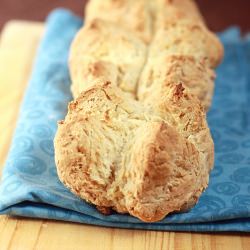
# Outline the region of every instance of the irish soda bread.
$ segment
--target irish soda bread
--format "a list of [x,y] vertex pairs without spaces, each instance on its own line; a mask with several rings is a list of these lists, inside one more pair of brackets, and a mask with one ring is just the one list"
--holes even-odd
[[122,213],[128,213],[146,222],[160,221],[168,214],[175,211],[185,211],[194,205],[208,184],[209,174],[214,164],[214,146],[206,120],[206,111],[211,104],[215,76],[214,69],[220,62],[223,56],[223,48],[217,37],[208,30],[193,0],[91,0],[87,6],[85,26],[78,32],[72,44],[69,63],[72,82],[72,91],[74,99],[69,105],[65,120],[58,123],[58,129],[55,139],[55,159],[59,178],[74,194],[95,205],[102,213],[108,213],[112,210]]

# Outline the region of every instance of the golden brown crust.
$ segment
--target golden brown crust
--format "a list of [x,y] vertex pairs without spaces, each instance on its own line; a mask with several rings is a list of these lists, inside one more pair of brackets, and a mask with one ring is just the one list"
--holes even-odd
[[207,59],[210,67],[213,68],[217,66],[221,61],[223,57],[223,47],[218,38],[203,25],[194,21],[194,20],[185,18],[180,20],[176,19],[173,19],[162,26],[157,30],[151,44],[149,52],[149,58],[155,57],[163,54],[166,56],[177,55],[188,56],[192,56],[200,60]]
[[127,29],[131,30],[136,33],[138,37],[140,37],[143,41],[147,43],[151,41],[152,35],[152,21],[150,17],[149,6],[148,8],[147,0],[104,0],[106,1],[100,0],[91,0],[87,5],[86,9],[85,18],[86,23],[90,22],[96,18],[113,22],[119,27],[123,27]]
[[68,113],[64,121],[58,122],[58,130],[54,141],[56,166],[60,180],[74,193],[89,202],[96,205],[98,210],[107,215],[112,209],[120,213],[129,213],[146,222],[159,221],[171,212],[189,210],[197,201],[203,191],[208,185],[209,173],[213,166],[214,158],[214,146],[206,120],[206,114],[204,110],[209,108],[213,92],[214,68],[222,59],[223,49],[218,39],[206,28],[203,20],[193,0],[137,0],[93,0],[88,3],[85,26],[77,35],[71,47],[70,60],[70,71],[72,79],[72,90],[75,100],[69,104]]
[[149,96],[150,96],[155,89],[159,88],[163,85],[168,81],[177,84],[182,83],[185,88],[189,89],[190,92],[199,98],[206,110],[209,108],[212,100],[214,85],[214,80],[215,76],[214,71],[210,69],[206,60],[199,60],[192,56],[185,56],[181,55],[173,56],[166,56],[162,55],[155,58],[150,56],[144,68],[139,81],[138,96],[141,101],[145,100]]
[[137,188],[137,194],[134,201],[130,206],[128,210],[131,214],[147,222],[154,222],[162,219],[169,213],[175,211],[179,211],[183,204],[189,200],[195,194],[197,187],[197,181],[200,177],[199,154],[195,147],[181,136],[174,128],[163,122],[154,124],[153,132],[147,129],[138,143],[134,144],[134,149],[131,162],[144,174],[141,177],[140,184]]
[[146,45],[139,39],[133,33],[119,27],[116,24],[98,19],[94,19],[81,29],[76,36],[71,46],[69,65],[72,81],[72,93],[75,98],[84,90],[85,90],[96,84],[102,83],[106,81],[109,81],[118,86],[124,91],[131,95],[135,95],[137,86],[137,82],[146,59]]
[[[146,105],[129,98],[117,88],[109,83],[102,85],[96,86],[81,94],[75,101],[70,103],[68,113],[64,121],[60,123],[55,139],[55,154],[58,173],[60,180],[76,194],[82,198],[100,207],[109,207],[119,212],[124,213],[128,212],[144,221],[151,222],[159,220],[171,212],[178,211],[198,197],[207,184],[207,178],[210,166],[205,165],[203,154],[204,144],[208,143],[208,140],[194,146],[192,137],[205,130],[209,139],[210,134],[207,128],[204,113],[197,99],[184,92],[182,85],[166,84],[166,94],[159,97],[159,106]],[[178,114],[184,112],[193,107],[185,117]],[[179,116],[178,128],[175,123]]]
[[161,28],[165,26],[165,25],[174,21],[178,21],[184,19],[190,19],[197,23],[202,24],[200,25],[205,25],[204,20],[197,7],[194,1],[190,0],[158,0],[152,1],[148,0],[148,3],[151,4],[151,11],[154,21],[154,31],[156,31]]
[[97,18],[100,19],[110,21],[116,23],[120,27],[124,27],[134,32],[146,43],[150,43],[154,34],[155,30],[172,20],[178,20],[184,18],[191,19],[202,24],[204,23],[203,18],[198,9],[194,1],[190,0],[151,0],[104,0],[91,0],[87,5],[85,15],[85,22],[88,23]]

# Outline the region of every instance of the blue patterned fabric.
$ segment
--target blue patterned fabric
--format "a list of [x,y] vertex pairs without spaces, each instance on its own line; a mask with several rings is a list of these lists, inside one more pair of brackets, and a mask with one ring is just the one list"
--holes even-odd
[[215,93],[212,109],[207,116],[215,143],[216,154],[215,167],[211,174],[210,186],[201,197],[197,205],[190,212],[179,214],[174,214],[157,223],[148,224],[130,216],[114,214],[107,216],[100,214],[95,208],[71,194],[60,182],[57,176],[54,161],[53,138],[57,128],[56,122],[65,116],[68,101],[72,98],[69,91],[70,83],[67,62],[70,43],[75,34],[82,24],[79,19],[66,10],[57,10],[49,16],[45,36],[40,46],[30,82],[24,99],[12,144],[3,173],[0,189],[0,213],[21,216],[53,219],[113,227],[164,230],[187,231],[250,231],[250,36],[242,40],[238,28],[231,28],[220,35],[225,47],[225,58],[223,64],[218,68]]

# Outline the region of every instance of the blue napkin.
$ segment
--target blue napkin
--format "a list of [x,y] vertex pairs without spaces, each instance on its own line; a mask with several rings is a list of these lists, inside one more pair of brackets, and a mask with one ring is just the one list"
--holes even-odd
[[0,213],[4,214],[70,221],[112,227],[163,230],[186,231],[250,231],[250,35],[242,40],[238,28],[232,28],[219,35],[225,47],[225,58],[223,64],[218,68],[215,94],[212,108],[208,115],[209,123],[215,143],[216,158],[215,167],[211,174],[210,186],[201,197],[197,205],[187,213],[169,215],[163,220],[157,223],[144,223],[137,219],[128,215],[120,215],[115,213],[109,216],[102,215],[91,205],[78,198],[68,191],[60,182],[57,176],[54,160],[53,140],[57,127],[57,121],[65,117],[68,101],[72,99],[70,92],[70,81],[67,63],[69,47],[73,37],[82,24],[79,18],[65,10],[60,9],[53,12],[49,17],[47,23],[47,29],[39,50],[29,85],[22,106],[16,130],[3,173],[0,189]]

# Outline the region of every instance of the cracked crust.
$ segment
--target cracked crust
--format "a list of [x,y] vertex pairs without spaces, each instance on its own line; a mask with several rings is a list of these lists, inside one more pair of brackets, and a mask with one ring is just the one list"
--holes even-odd
[[178,84],[182,83],[184,87],[188,89],[193,95],[197,96],[207,111],[211,104],[213,94],[215,74],[213,70],[209,68],[208,64],[206,60],[198,60],[192,56],[165,56],[163,55],[158,57],[149,57],[146,65],[144,68],[139,81],[138,96],[139,100],[142,101],[149,97],[157,88],[161,88],[167,81]]
[[[192,136],[204,130],[210,135],[206,123],[204,113],[197,99],[184,92],[182,85],[166,84],[167,98],[157,107],[147,106],[126,96],[123,92],[111,84],[107,83],[103,85],[96,86],[83,93],[73,102],[69,103],[69,110],[65,120],[58,124],[58,129],[55,139],[55,157],[59,178],[74,193],[84,199],[98,206],[100,211],[106,211],[110,208],[121,213],[129,213],[147,222],[157,221],[174,211],[180,211],[196,201],[201,193],[207,185],[207,178],[211,161],[204,163],[202,149],[207,141],[196,145]],[[180,116],[179,112],[186,112],[185,108],[193,107],[190,115]],[[174,123],[177,119],[180,125],[176,127]],[[186,107],[185,101],[189,103],[189,107]]]
[[159,221],[171,212],[185,211],[194,205],[208,184],[209,174],[214,162],[214,146],[206,120],[206,114],[204,110],[209,108],[213,92],[214,69],[221,61],[223,54],[223,48],[218,39],[207,29],[193,0],[158,0],[154,1],[146,0],[93,0],[88,3],[85,27],[80,30],[71,46],[70,59],[70,71],[72,79],[72,90],[75,100],[69,104],[68,113],[64,121],[58,122],[58,130],[54,141],[56,166],[60,180],[76,195],[95,205],[100,212],[108,215],[112,209],[120,213],[128,213],[146,222]]

